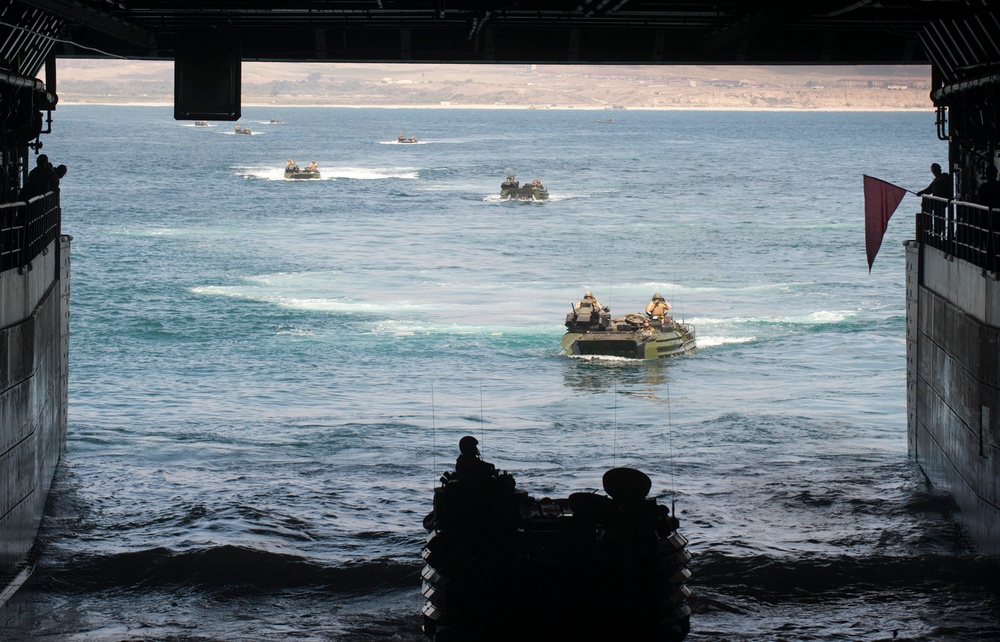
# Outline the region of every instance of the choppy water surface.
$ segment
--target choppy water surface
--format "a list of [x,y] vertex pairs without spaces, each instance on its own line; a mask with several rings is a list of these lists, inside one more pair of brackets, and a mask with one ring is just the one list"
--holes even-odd
[[[598,123],[602,112],[245,108],[254,136],[234,136],[229,122],[201,128],[173,121],[169,108],[61,106],[44,151],[71,170],[63,182],[64,232],[74,235],[69,443],[41,532],[38,569],[7,640],[419,640],[419,552],[435,479],[452,464],[460,435],[479,435],[485,455],[537,497],[598,489],[603,471],[618,464],[649,472],[660,500],[676,502],[693,554],[692,640],[992,640],[1000,636],[996,574],[971,552],[944,500],[929,489],[906,456],[903,239],[911,237],[916,200],[903,200],[871,275],[867,271],[863,234],[862,173],[918,190],[929,182],[929,164],[947,155],[934,133],[933,114],[616,112],[614,124]],[[587,288],[618,315],[638,310],[659,290],[698,331],[699,352],[666,363],[560,357],[564,315]],[[546,203],[503,203],[495,196],[506,173],[543,180],[553,197]],[[281,171],[287,159],[320,165],[322,181],[285,181]],[[419,137],[419,145],[394,144],[398,132]]]

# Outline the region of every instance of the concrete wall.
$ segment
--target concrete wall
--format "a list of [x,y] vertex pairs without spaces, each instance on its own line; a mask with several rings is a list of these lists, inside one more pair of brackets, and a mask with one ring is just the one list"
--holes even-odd
[[65,447],[67,412],[70,237],[64,235],[33,260],[31,271],[9,270],[0,274],[0,598],[4,595],[10,583],[23,575],[27,555],[34,541],[55,469]]
[[908,433],[909,451],[936,488],[951,493],[959,509],[956,516],[980,552],[994,556],[1000,555],[1000,431],[998,427],[1000,401],[1000,283],[989,273],[934,249],[907,242],[907,361]]

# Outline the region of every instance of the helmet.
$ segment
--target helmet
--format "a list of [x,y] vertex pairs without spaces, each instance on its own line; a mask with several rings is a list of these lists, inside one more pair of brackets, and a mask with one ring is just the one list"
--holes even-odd
[[593,295],[591,291],[586,291],[584,297],[585,298],[593,298],[594,295]]
[[662,295],[658,293],[654,293],[653,298],[653,300],[665,300],[663,296]]
[[460,451],[463,455],[474,456],[478,455],[478,450],[477,446],[479,442],[474,436],[466,436],[460,439],[459,445]]

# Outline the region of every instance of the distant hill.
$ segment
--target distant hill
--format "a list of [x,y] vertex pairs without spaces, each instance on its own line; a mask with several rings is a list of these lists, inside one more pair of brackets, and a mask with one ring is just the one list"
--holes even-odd
[[[747,66],[619,66],[367,64],[353,63],[244,63],[242,79],[243,104],[250,105],[424,106],[613,109],[806,109],[895,110],[930,109],[930,68],[922,66],[755,67]],[[58,62],[57,91],[63,103],[171,103],[173,98],[173,62],[157,62],[63,59]]]

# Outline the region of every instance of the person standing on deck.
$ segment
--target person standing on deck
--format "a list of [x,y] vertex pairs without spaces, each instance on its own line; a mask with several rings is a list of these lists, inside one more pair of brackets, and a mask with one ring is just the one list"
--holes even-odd
[[995,166],[989,165],[986,170],[984,176],[984,182],[978,187],[978,203],[994,209],[1000,209],[1000,182],[998,182],[998,171]]
[[52,166],[46,154],[40,154],[37,158],[37,166],[29,172],[21,196],[21,200],[27,201],[31,198],[47,192],[52,191],[58,186],[58,179]]
[[995,256],[996,251],[1000,246],[1000,182],[998,182],[998,169],[990,163],[985,171],[984,182],[978,187],[977,199],[978,203],[990,208],[989,212],[984,213],[984,227],[988,236],[988,244],[986,248],[990,256]]
[[[939,164],[933,163],[930,168],[934,178],[927,188],[917,192],[917,196],[929,195],[950,200],[953,198],[953,187],[951,174],[943,172]],[[933,201],[930,210],[933,216],[932,227],[934,234],[940,238],[944,238],[944,233],[947,224],[946,215],[948,211],[948,204],[937,201]]]

